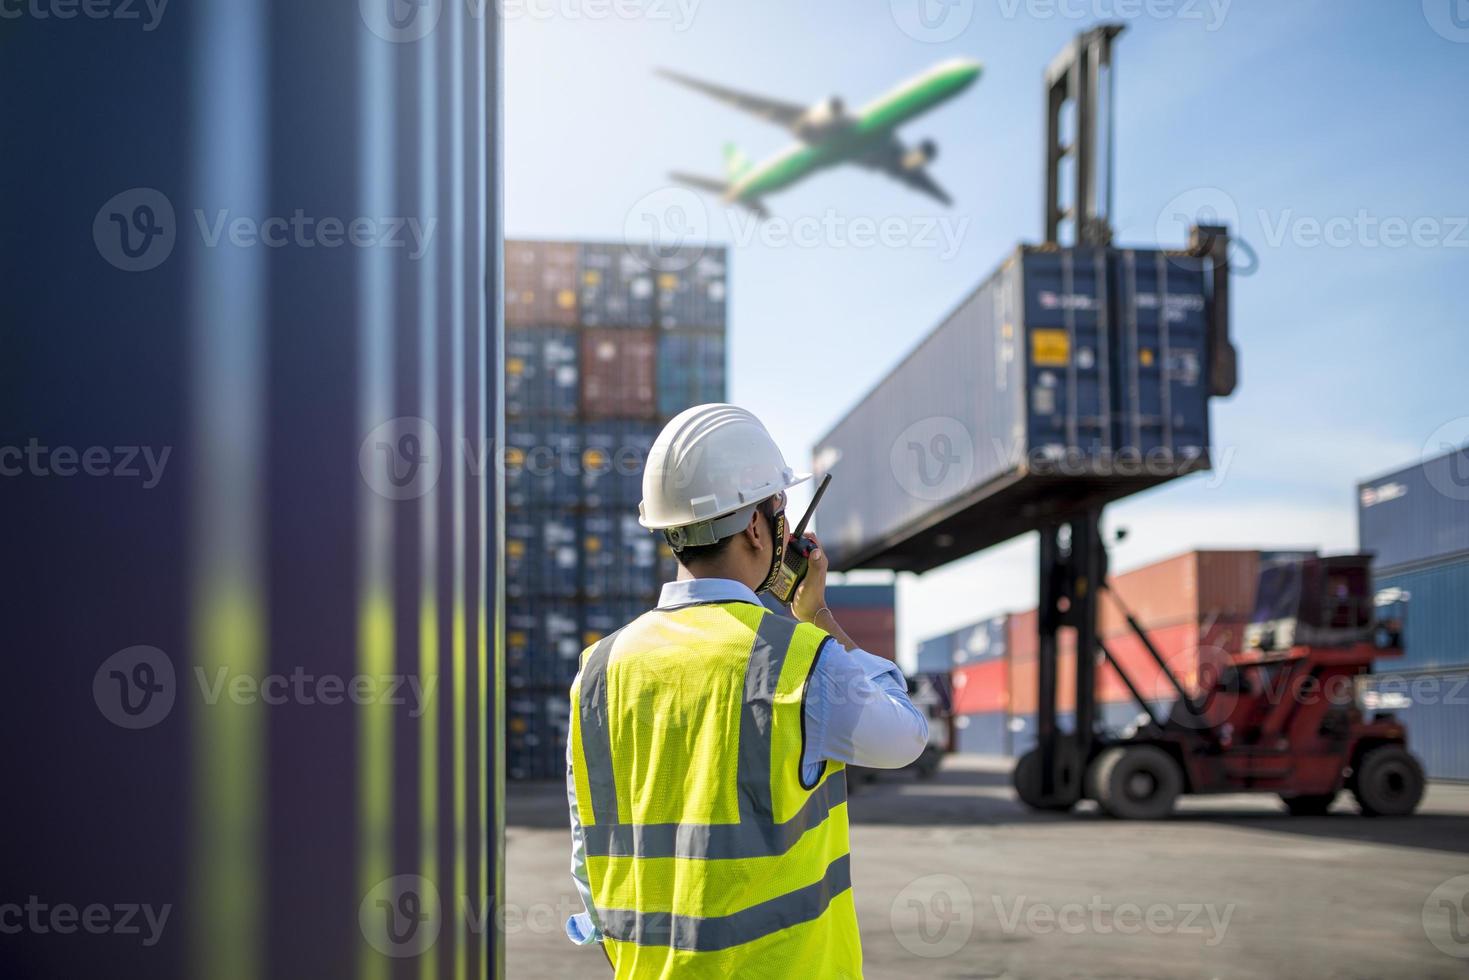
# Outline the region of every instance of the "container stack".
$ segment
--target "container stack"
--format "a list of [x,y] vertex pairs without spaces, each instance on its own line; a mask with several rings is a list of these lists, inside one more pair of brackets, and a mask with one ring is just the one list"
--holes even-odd
[[582,650],[654,605],[659,587],[675,573],[670,551],[636,522],[644,461],[662,423],[690,405],[725,400],[726,260],[723,248],[705,247],[671,251],[618,243],[507,241],[505,247],[505,400],[507,772],[511,779],[553,778],[562,775],[569,717],[568,691]]
[[[826,604],[845,631],[858,647],[868,653],[890,660],[896,660],[896,589],[894,583],[880,584],[829,584],[826,590]],[[783,615],[789,615],[789,611],[766,593],[761,599],[768,608]]]
[[1380,662],[1379,673],[1364,680],[1360,697],[1364,709],[1395,713],[1406,723],[1410,748],[1423,760],[1429,778],[1469,780],[1469,446],[1358,485],[1358,521],[1360,550],[1374,554],[1375,588],[1406,593],[1402,658]]

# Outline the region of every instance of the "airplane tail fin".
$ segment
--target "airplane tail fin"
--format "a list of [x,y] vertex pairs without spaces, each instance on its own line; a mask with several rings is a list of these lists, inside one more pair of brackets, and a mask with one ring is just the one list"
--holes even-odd
[[726,173],[729,182],[734,183],[750,169],[751,162],[745,153],[735,143],[726,143],[724,147],[724,161]]

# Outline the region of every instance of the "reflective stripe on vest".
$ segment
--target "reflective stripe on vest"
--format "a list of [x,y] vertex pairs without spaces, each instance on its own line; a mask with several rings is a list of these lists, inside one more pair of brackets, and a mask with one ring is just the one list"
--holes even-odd
[[[596,911],[615,966],[637,959],[638,967],[618,970],[618,976],[657,975],[652,946],[680,956],[708,953],[726,970],[743,944],[758,943],[760,956],[788,954],[828,975],[860,976],[860,946],[851,899],[843,766],[829,762],[813,788],[801,779],[804,689],[825,635],[757,607],[722,604],[656,612],[589,648],[573,692],[573,756],[588,864]],[[660,717],[649,723],[676,734],[667,759],[684,761],[679,772],[659,772],[658,744],[635,752],[644,699],[666,712],[672,703],[690,717],[673,722]],[[703,727],[735,728],[734,698],[738,703],[738,744],[702,754],[733,771],[697,773]],[[700,665],[666,681],[659,668],[674,663]],[[628,795],[634,786],[659,798],[639,801]],[[693,802],[676,793],[679,786],[693,786]],[[678,819],[638,822],[637,813]],[[712,653],[706,678],[699,651]],[[633,899],[647,908],[617,907]]]

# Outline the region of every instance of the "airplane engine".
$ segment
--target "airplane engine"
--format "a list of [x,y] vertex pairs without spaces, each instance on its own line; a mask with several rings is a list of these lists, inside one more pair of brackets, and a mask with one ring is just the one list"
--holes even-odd
[[836,96],[831,96],[815,105],[805,112],[797,125],[798,134],[804,139],[815,139],[825,135],[845,122],[845,109],[843,100]]
[[930,163],[936,158],[938,150],[935,141],[926,138],[905,154],[901,165],[908,170],[917,170],[921,169]]

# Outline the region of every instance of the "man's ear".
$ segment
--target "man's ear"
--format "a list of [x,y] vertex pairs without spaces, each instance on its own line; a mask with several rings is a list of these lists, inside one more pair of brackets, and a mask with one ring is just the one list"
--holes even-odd
[[758,506],[752,514],[750,521],[744,532],[752,548],[758,552],[761,547],[763,538],[766,532],[766,525],[762,519],[763,515]]

